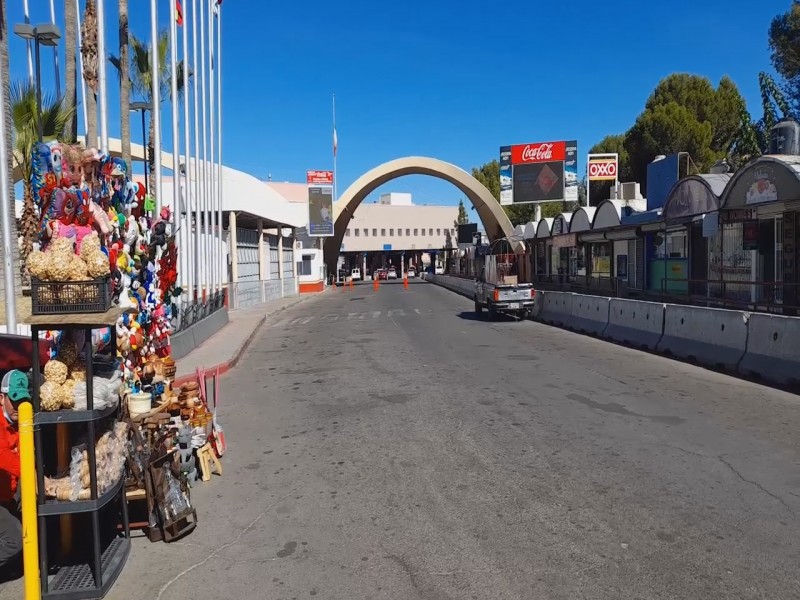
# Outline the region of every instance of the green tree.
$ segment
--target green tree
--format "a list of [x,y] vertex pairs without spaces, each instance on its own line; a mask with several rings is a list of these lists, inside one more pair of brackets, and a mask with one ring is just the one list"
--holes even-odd
[[640,182],[646,190],[647,166],[657,155],[688,152],[697,166],[702,170],[711,166],[716,158],[716,154],[711,147],[713,132],[711,123],[707,121],[699,121],[690,109],[673,101],[647,109],[638,117],[633,127],[628,131],[625,141],[625,147],[628,153],[633,179]]
[[[34,146],[38,141],[37,99],[35,87],[26,81],[13,84],[11,91],[11,106],[14,129],[14,154],[15,166],[19,168],[23,182],[23,212],[21,222],[23,245],[21,251],[21,261],[24,265],[38,233],[38,218],[31,185],[32,167],[32,157]],[[74,113],[74,108],[67,97],[57,98],[53,94],[42,93],[42,117],[44,141],[50,141],[62,135]]]
[[469,217],[465,207],[464,200],[460,199],[458,207],[458,214],[457,218],[454,222],[456,229],[460,224],[469,224]]
[[[130,63],[129,62],[130,89],[143,101],[152,104],[152,86],[153,80],[151,54],[151,47],[148,42],[141,40],[131,33],[129,37]],[[156,76],[158,81],[160,102],[171,100],[171,69],[168,56],[169,52],[169,31],[165,29],[160,32],[156,47],[158,55],[159,72]],[[147,185],[149,194],[155,196],[154,175],[155,171],[154,122],[150,118],[147,146],[150,180]],[[178,93],[179,97],[183,95],[183,76],[184,62],[180,61],[177,66]],[[109,60],[121,74],[123,72],[120,56],[111,56]]]
[[769,46],[771,53],[771,62],[776,71],[786,81],[786,91],[795,112],[800,112],[800,45],[798,41],[800,37],[800,1],[794,0],[786,12],[776,16],[771,23],[768,34]]

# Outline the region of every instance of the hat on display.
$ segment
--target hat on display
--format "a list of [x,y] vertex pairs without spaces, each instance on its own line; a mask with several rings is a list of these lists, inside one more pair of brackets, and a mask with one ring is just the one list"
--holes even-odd
[[22,372],[18,370],[12,370],[5,374],[0,385],[0,392],[9,396],[11,402],[18,402],[22,400],[31,398],[28,388],[29,384],[27,376]]

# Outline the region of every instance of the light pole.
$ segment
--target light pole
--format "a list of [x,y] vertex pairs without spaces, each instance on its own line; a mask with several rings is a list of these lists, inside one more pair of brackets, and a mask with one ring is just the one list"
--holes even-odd
[[33,41],[35,48],[36,94],[37,110],[38,141],[42,142],[44,137],[43,130],[41,88],[40,45],[56,47],[61,36],[59,29],[56,25],[49,23],[34,26],[26,23],[14,25],[14,34],[27,41]]
[[142,143],[144,151],[144,163],[145,183],[146,187],[150,185],[148,174],[148,168],[149,158],[148,145],[146,135],[145,113],[152,108],[152,104],[145,102],[131,102],[128,109],[132,112],[141,112],[142,136]]

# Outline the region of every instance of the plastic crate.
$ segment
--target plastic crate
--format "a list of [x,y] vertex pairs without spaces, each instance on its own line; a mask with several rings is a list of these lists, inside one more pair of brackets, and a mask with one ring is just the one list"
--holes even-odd
[[103,313],[110,309],[112,299],[110,277],[106,277],[89,281],[73,281],[63,282],[43,281],[32,278],[31,283],[31,314],[36,315],[67,314],[82,313]]

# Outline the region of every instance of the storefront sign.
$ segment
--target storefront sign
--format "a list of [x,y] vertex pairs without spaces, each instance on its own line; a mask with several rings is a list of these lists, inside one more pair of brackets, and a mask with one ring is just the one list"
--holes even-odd
[[597,155],[589,154],[587,163],[588,165],[588,179],[591,181],[606,181],[604,180],[616,181],[618,174],[618,154],[599,154]]
[[330,171],[307,170],[307,185],[333,185],[333,172]]
[[789,165],[773,157],[763,157],[753,163],[736,176],[736,181],[724,198],[724,208],[733,208],[775,202],[786,202],[800,200],[800,175]]
[[560,161],[565,160],[566,150],[566,142],[562,141],[552,142],[518,145],[511,146],[511,161],[513,165],[521,164]]
[[743,250],[757,250],[759,245],[759,223],[756,219],[752,221],[747,221],[743,223]]
[[553,248],[569,248],[577,246],[577,234],[565,234],[553,238]]
[[757,209],[737,209],[735,210],[728,210],[720,211],[721,218],[723,223],[733,223],[749,221],[757,218]]

